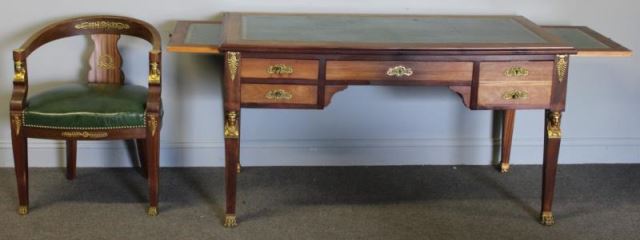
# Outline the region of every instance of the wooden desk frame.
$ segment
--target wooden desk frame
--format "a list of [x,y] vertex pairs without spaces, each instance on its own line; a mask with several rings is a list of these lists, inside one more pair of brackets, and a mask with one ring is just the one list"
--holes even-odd
[[[540,220],[543,225],[554,225],[552,206],[558,157],[562,134],[560,125],[565,103],[570,55],[585,53],[580,55],[628,56],[629,50],[588,28],[580,27],[588,34],[607,45],[610,49],[576,49],[565,41],[549,33],[523,17],[514,16],[515,21],[547,40],[548,44],[406,44],[402,45],[368,44],[345,45],[326,43],[312,45],[294,42],[259,42],[240,39],[240,13],[227,13],[224,19],[224,32],[220,39],[212,39],[212,45],[188,44],[185,39],[190,24],[203,22],[186,21],[178,23],[169,45],[169,51],[197,53],[224,54],[223,88],[225,155],[226,214],[223,226],[230,227],[236,226],[236,179],[240,169],[239,151],[240,147],[241,108],[291,108],[322,109],[330,103],[333,95],[351,85],[411,85],[446,86],[460,95],[466,107],[476,110],[484,109],[504,111],[500,172],[508,172],[515,113],[515,109],[545,109],[543,175]],[[428,72],[421,75],[426,80],[408,73],[405,66],[429,66],[433,64],[444,64],[445,68],[469,70],[469,79],[445,78],[458,72],[445,72],[442,79]],[[348,63],[362,70],[377,66],[390,66],[386,76],[373,75],[372,79],[355,79],[354,74],[334,74],[340,63]],[[516,90],[509,94],[500,92],[505,101],[492,97],[500,86],[500,82],[489,82],[487,75],[516,81],[508,83],[509,87],[527,89],[531,92]],[[304,69],[303,74],[295,75],[292,66],[272,64],[280,61]],[[521,102],[508,102],[511,93],[514,100],[525,99]],[[268,66],[269,75],[264,75],[264,68],[255,66]],[[263,86],[273,87],[265,96]],[[540,100],[526,102],[527,96]],[[505,76],[498,76],[490,71],[498,71]],[[504,64],[514,66],[504,70]],[[243,69],[244,64],[251,67]]]

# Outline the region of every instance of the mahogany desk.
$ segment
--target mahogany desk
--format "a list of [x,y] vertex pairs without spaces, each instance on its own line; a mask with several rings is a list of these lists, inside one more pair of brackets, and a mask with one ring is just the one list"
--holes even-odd
[[501,172],[508,171],[514,115],[516,109],[545,109],[545,119],[541,222],[545,225],[553,225],[552,204],[558,155],[561,138],[561,115],[564,110],[570,55],[605,56],[630,56],[628,49],[585,27],[558,26],[554,27],[541,27],[520,16],[417,16],[306,14],[226,13],[222,22],[180,21],[171,37],[169,51],[224,55],[224,112],[226,213],[224,224],[228,228],[236,225],[236,176],[240,169],[239,147],[241,108],[289,108],[322,109],[329,104],[333,95],[351,85],[411,85],[446,86],[460,95],[465,106],[474,110],[504,110]]

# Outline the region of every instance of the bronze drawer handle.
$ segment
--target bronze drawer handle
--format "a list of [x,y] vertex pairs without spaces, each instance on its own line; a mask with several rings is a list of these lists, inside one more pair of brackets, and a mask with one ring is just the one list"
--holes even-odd
[[293,94],[283,89],[274,89],[276,90],[271,90],[266,93],[265,97],[266,99],[275,100],[290,100],[293,98]]
[[294,72],[294,70],[292,66],[290,66],[282,64],[275,64],[277,65],[272,65],[267,68],[267,73],[272,74],[293,74]]
[[387,70],[386,74],[389,76],[401,77],[405,76],[409,76],[413,75],[413,70],[410,68],[401,65],[397,65],[399,66],[392,67]]
[[513,89],[514,90],[510,90],[503,93],[502,98],[506,100],[523,100],[528,98],[528,92],[523,90],[519,90]]
[[505,69],[504,75],[507,77],[524,77],[529,75],[529,70],[523,67],[518,66],[514,66],[510,68],[506,70]]

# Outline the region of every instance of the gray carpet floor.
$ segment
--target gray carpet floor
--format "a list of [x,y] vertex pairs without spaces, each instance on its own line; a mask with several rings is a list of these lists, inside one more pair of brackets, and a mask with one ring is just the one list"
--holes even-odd
[[160,216],[148,217],[145,212],[147,195],[145,180],[134,169],[109,169],[79,168],[77,179],[71,182],[64,179],[64,169],[30,169],[31,210],[28,216],[18,216],[14,169],[0,169],[0,239],[537,239],[640,239],[640,165],[560,165],[558,173],[554,210],[556,221],[555,226],[547,227],[538,224],[541,178],[541,166],[514,166],[509,174],[500,174],[490,166],[321,167],[296,167],[244,168],[238,183],[238,228],[226,229],[221,226],[224,205],[223,176],[222,168],[169,168],[161,170],[161,195]]

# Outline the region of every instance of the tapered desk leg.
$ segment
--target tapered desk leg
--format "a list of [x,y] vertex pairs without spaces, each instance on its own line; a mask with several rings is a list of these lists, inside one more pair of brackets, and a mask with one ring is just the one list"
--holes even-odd
[[237,226],[236,215],[236,192],[237,170],[237,164],[239,157],[239,138],[226,138],[225,141],[225,178],[226,200],[226,212],[224,222],[224,227],[233,227]]
[[20,215],[24,215],[28,214],[29,208],[29,192],[28,169],[28,162],[27,139],[22,130],[21,132],[22,122],[21,117],[17,114],[12,115],[12,116],[12,145],[14,157],[14,165],[17,183],[19,205],[18,212]]
[[511,149],[513,132],[514,126],[515,114],[515,110],[504,110],[503,120],[502,127],[502,140],[501,153],[501,157],[500,172],[504,173],[508,172],[510,167],[510,162],[509,164]]
[[225,55],[225,66],[223,86],[224,104],[224,126],[225,148],[225,180],[226,202],[226,207],[224,223],[224,227],[233,227],[237,226],[236,215],[236,186],[237,176],[239,169],[240,131],[240,80],[238,75],[240,64],[240,53],[236,52],[227,52]]
[[552,205],[555,186],[555,182],[558,158],[562,134],[561,133],[560,123],[561,119],[561,113],[546,110],[546,124],[544,142],[544,152],[542,198],[541,221],[542,225],[550,226],[554,224],[554,218],[552,212]]

